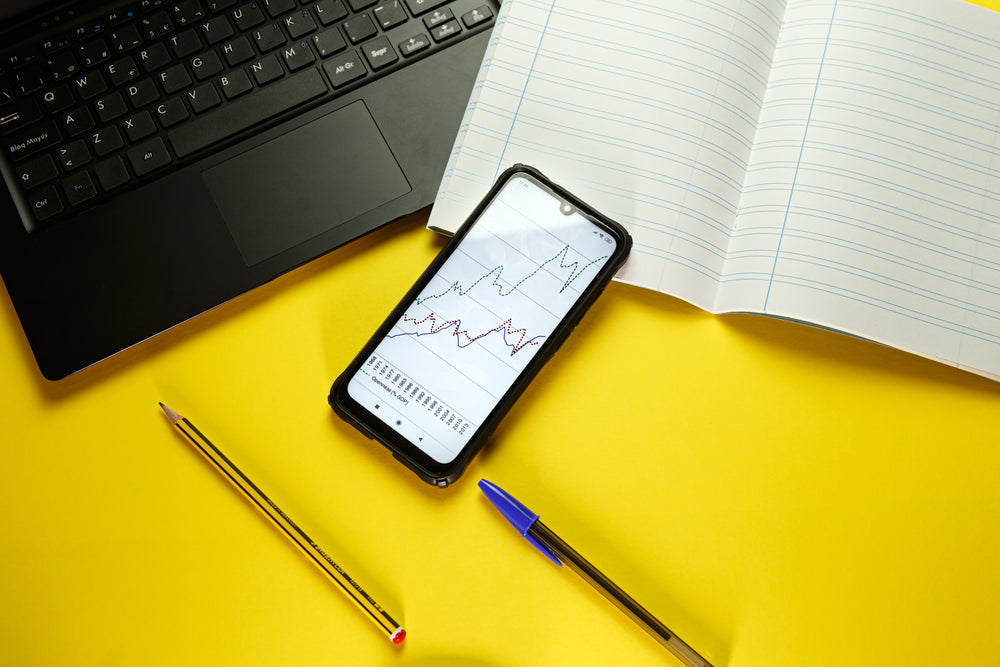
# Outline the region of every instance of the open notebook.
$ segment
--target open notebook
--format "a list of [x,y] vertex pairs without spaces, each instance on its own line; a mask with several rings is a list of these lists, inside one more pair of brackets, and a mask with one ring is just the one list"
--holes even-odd
[[531,164],[627,226],[635,239],[634,255],[618,279],[681,297],[710,312],[753,312],[799,320],[878,341],[1000,380],[1000,14],[959,0],[680,0],[665,4],[654,0],[508,0],[503,6],[429,222],[429,227],[447,232],[459,226],[502,169],[516,162]]

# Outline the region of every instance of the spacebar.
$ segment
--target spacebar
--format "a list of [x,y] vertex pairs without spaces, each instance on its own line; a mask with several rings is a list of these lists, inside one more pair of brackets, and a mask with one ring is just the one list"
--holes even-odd
[[178,157],[183,157],[327,92],[327,88],[318,69],[311,69],[262,88],[192,122],[179,126],[168,133],[168,137]]

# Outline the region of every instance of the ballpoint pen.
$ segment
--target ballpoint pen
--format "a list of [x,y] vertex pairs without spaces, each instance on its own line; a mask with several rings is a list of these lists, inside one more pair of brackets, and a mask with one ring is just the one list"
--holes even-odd
[[257,507],[323,571],[327,574],[352,601],[373,621],[377,624],[393,643],[400,644],[406,636],[405,630],[395,621],[339,566],[218,449],[186,419],[160,402],[161,407],[171,422],[217,469]]
[[710,663],[679,638],[637,602],[616,585],[540,521],[538,516],[498,486],[482,478],[479,483],[479,487],[487,497],[517,530],[523,536],[557,565],[566,564],[633,620],[641,626],[680,661],[689,667],[711,667]]

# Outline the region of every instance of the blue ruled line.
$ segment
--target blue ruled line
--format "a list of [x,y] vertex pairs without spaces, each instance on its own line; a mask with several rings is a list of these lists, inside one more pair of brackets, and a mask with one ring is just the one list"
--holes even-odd
[[834,0],[833,7],[830,17],[827,34],[825,41],[808,114],[806,121],[795,170],[782,223],[769,282],[763,305],[762,312],[767,313],[768,302],[784,235],[790,213],[792,199],[794,195],[800,166],[804,151],[821,78],[832,31],[837,8],[837,0]]

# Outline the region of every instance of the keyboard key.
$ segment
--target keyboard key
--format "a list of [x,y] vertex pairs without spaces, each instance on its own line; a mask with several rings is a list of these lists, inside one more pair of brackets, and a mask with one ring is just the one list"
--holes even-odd
[[[89,21],[83,25],[77,26],[73,31],[73,35],[80,40],[84,39],[104,33],[107,27],[104,21],[99,19]],[[128,19],[135,18],[134,12]],[[117,26],[121,21],[112,23]]]
[[119,53],[124,53],[142,44],[142,38],[138,29],[135,25],[127,24],[122,26],[108,36],[113,48]]
[[28,99],[20,99],[15,102],[0,105],[0,133],[6,134],[25,127],[42,118],[42,111],[37,103]]
[[166,47],[163,43],[156,43],[137,52],[140,64],[148,74],[165,66],[171,62],[171,57]]
[[160,11],[143,18],[140,22],[141,29],[147,39],[154,41],[174,30],[174,25],[166,11]]
[[330,56],[345,49],[347,44],[337,28],[331,28],[312,36],[312,41],[314,46],[321,57],[325,58]]
[[88,136],[91,149],[98,157],[103,157],[111,153],[120,149],[124,146],[124,141],[118,129],[114,126],[108,126],[92,132]]
[[440,42],[461,33],[461,27],[457,20],[451,20],[436,27],[431,30],[431,36],[435,41]]
[[407,40],[398,44],[398,48],[401,54],[406,57],[430,47],[431,42],[428,36],[422,33],[418,33]]
[[265,22],[265,17],[257,2],[252,2],[238,8],[233,11],[232,15],[239,31],[244,32],[252,28]]
[[126,56],[111,63],[105,68],[113,86],[119,87],[138,78],[140,74],[138,67],[130,56]]
[[138,113],[123,119],[120,124],[130,142],[135,142],[151,135],[155,133],[157,129],[150,114],[144,110]]
[[208,0],[207,4],[209,8],[212,12],[218,12],[233,6],[236,4],[236,0]]
[[425,12],[429,11],[446,3],[449,0],[405,0],[407,5],[414,16],[417,16]]
[[376,27],[367,13],[344,22],[343,25],[345,32],[352,43],[356,44],[372,37],[377,33]]
[[484,5],[462,15],[462,20],[467,28],[472,28],[475,26],[490,20],[493,16],[493,13],[489,6]]
[[299,73],[257,91],[252,95],[236,100],[217,111],[174,128],[168,135],[175,152],[180,158],[185,156],[326,93],[328,89],[317,69],[307,69]]
[[62,51],[54,54],[46,60],[46,67],[52,80],[58,80],[67,78],[79,72],[81,68],[75,54],[70,51]]
[[138,109],[156,100],[160,97],[159,91],[151,78],[146,78],[127,87],[125,91],[128,98],[133,107]]
[[367,43],[361,48],[372,70],[377,70],[392,64],[398,60],[398,57],[388,40],[384,35]]
[[[116,26],[133,19],[138,15],[137,8],[133,6],[112,10],[108,15],[108,21],[109,25]],[[101,32],[100,28],[97,29],[92,32]],[[78,35],[83,36],[78,30]]]
[[230,67],[234,67],[253,58],[256,54],[249,41],[245,36],[240,36],[234,40],[224,43],[221,47],[221,51],[223,55]]
[[79,168],[91,161],[91,156],[84,140],[80,139],[63,146],[57,150],[58,158],[66,171],[70,171]]
[[228,19],[225,15],[221,15],[207,21],[199,23],[202,35],[209,45],[214,45],[232,36],[234,31]]
[[335,88],[341,87],[366,75],[367,71],[362,61],[354,50],[351,50],[346,53],[338,56],[326,62],[323,67]]
[[126,152],[126,156],[137,176],[143,176],[170,163],[172,159],[161,137],[154,137],[148,141],[133,147]]
[[98,38],[89,41],[80,46],[79,51],[83,66],[87,68],[94,67],[110,58],[112,52],[110,47],[104,38]]
[[405,22],[408,18],[404,8],[400,4],[399,0],[394,0],[390,2],[385,2],[376,7],[372,12],[377,23],[385,30]]
[[77,77],[70,82],[70,86],[81,99],[87,100],[106,91],[108,87],[106,81],[101,73],[95,70],[81,75]]
[[69,47],[73,42],[73,37],[71,33],[65,32],[50,38],[43,41],[41,46],[43,53],[50,54],[54,52]]
[[349,0],[349,3],[354,11],[359,11],[364,8],[368,7],[376,3],[378,0]]
[[262,86],[284,76],[284,70],[278,61],[276,57],[272,54],[249,65],[250,71],[257,83]]
[[195,76],[198,80],[204,80],[219,73],[223,70],[223,66],[219,57],[215,51],[209,51],[191,59],[190,64]]
[[75,102],[72,92],[68,84],[65,83],[54,86],[40,93],[45,107],[50,113],[56,113],[72,106]]
[[3,75],[2,67],[0,69],[0,103],[12,102],[17,96],[12,80],[10,78]]
[[53,159],[47,153],[28,161],[19,166],[17,170],[17,177],[23,189],[30,189],[55,178],[58,174],[58,169]]
[[280,27],[277,23],[273,23],[252,32],[252,36],[260,52],[265,53],[274,49],[284,44],[286,39]]
[[290,71],[294,72],[315,62],[316,58],[310,47],[308,42],[304,41],[298,44],[287,47],[282,52],[286,65]]
[[40,54],[37,49],[27,49],[10,55],[5,59],[12,69],[14,69],[28,65],[35,62],[40,58]]
[[62,179],[62,186],[67,200],[70,205],[78,205],[96,196],[97,190],[87,170],[81,170]]
[[187,98],[195,112],[199,114],[204,112],[217,106],[222,102],[212,82],[208,82],[193,89],[187,93]]
[[316,30],[317,26],[308,10],[304,10],[290,15],[283,19],[284,26],[290,35],[291,39],[296,40]]
[[346,17],[348,13],[347,9],[344,4],[344,0],[319,0],[313,7],[315,15],[319,20],[322,25],[327,26]]
[[161,72],[158,76],[161,85],[168,96],[190,86],[192,82],[191,78],[183,64],[178,63]]
[[127,112],[128,108],[122,96],[119,92],[113,92],[95,100],[94,105],[97,110],[98,116],[102,123],[106,123],[115,118],[119,117]]
[[3,144],[6,154],[15,160],[24,158],[61,142],[61,136],[54,120],[48,119],[34,125],[15,131],[4,137]]
[[272,18],[276,18],[295,9],[295,0],[262,0],[265,7]]
[[38,65],[33,65],[15,73],[15,79],[18,87],[22,93],[27,94],[44,87],[48,81],[45,73]]
[[174,20],[178,26],[186,26],[197,22],[205,17],[205,13],[198,0],[183,0],[174,6]]
[[436,10],[424,17],[423,21],[428,30],[433,28],[454,18],[454,15],[451,9],[446,8],[442,10]]
[[217,81],[224,95],[227,99],[233,99],[252,90],[253,86],[245,70],[239,69],[220,76]]
[[54,185],[47,185],[43,187],[28,193],[27,197],[28,203],[34,214],[36,219],[41,221],[56,215],[65,209]]
[[59,117],[60,124],[69,136],[76,136],[91,129],[95,126],[95,122],[91,113],[85,105],[72,110]]
[[187,119],[190,115],[182,99],[178,97],[174,97],[154,107],[157,118],[160,124],[164,128],[168,128]]
[[94,165],[94,171],[100,185],[105,191],[109,191],[122,185],[128,182],[130,178],[128,171],[124,163],[120,157],[116,155],[103,161],[99,162]]
[[167,42],[170,46],[177,58],[182,59],[200,51],[204,48],[196,28],[191,28],[171,37]]

